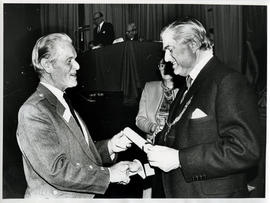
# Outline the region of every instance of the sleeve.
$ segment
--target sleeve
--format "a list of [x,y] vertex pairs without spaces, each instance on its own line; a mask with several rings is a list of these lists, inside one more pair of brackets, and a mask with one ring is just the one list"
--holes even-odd
[[[243,76],[239,74],[229,74],[221,80],[221,81],[217,86],[216,102],[214,100],[216,121],[217,135],[211,136],[218,138],[215,140],[209,140],[209,142],[200,144],[183,149],[179,153],[181,166],[186,180],[191,181],[193,176],[200,176],[206,178],[204,179],[221,177],[235,173],[240,172],[253,166],[259,161],[259,152],[258,137],[260,134],[260,127],[256,102],[257,100],[254,92]],[[212,126],[204,126],[208,128]]]
[[108,23],[107,26],[107,32],[105,37],[106,39],[106,44],[112,44],[115,38],[115,35],[113,25],[110,23]]
[[148,118],[147,113],[147,103],[152,101],[147,101],[148,96],[146,96],[150,93],[149,91],[149,87],[148,83],[146,83],[142,93],[139,105],[139,109],[138,113],[136,117],[136,125],[138,128],[146,133],[150,133],[148,134],[152,133],[150,132],[153,125],[157,125]]
[[116,162],[118,155],[118,153],[115,153],[115,156],[113,160],[112,160],[108,150],[108,143],[109,139],[105,140],[97,141],[95,144],[100,155],[102,160],[102,163],[107,165],[108,164],[112,164]]
[[99,43],[97,40],[97,29],[96,26],[93,30],[93,41],[92,42],[94,46],[98,45]]
[[60,190],[75,192],[96,193],[104,194],[109,184],[109,169],[101,167],[93,163],[92,165],[80,165],[70,159],[66,149],[61,144],[54,125],[46,112],[39,109],[38,105],[27,104],[22,107],[19,112],[17,134],[17,139],[24,158],[30,168],[49,184]]

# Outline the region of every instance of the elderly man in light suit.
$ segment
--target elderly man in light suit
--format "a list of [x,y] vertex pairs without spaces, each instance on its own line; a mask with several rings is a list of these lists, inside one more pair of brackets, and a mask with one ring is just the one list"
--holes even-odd
[[103,167],[103,163],[115,163],[116,153],[127,149],[131,143],[121,132],[116,135],[111,139],[98,142],[93,142],[85,124],[78,114],[68,103],[63,97],[65,89],[76,86],[77,84],[76,72],[79,68],[79,64],[75,61],[76,53],[71,40],[66,34],[54,33],[41,38],[35,44],[32,54],[32,61],[35,69],[39,74],[40,82],[36,90],[21,107],[18,116],[17,140],[23,156],[24,169],[27,182],[27,189],[24,197],[64,198],[68,197],[81,198],[92,198],[96,194],[103,194],[108,187],[109,183],[116,182],[126,184],[129,182],[129,172],[133,170],[132,166],[132,162],[121,162],[109,167]]
[[148,148],[147,153],[150,164],[160,170],[159,179],[154,186],[159,186],[159,195],[163,193],[163,197],[174,198],[199,198],[248,197],[248,192],[246,175],[247,169],[257,164],[259,159],[259,153],[258,138],[261,132],[254,90],[248,83],[244,76],[237,72],[230,69],[220,62],[213,54],[212,45],[206,35],[205,29],[200,22],[194,19],[187,18],[182,21],[176,21],[162,30],[161,36],[165,53],[165,61],[170,61],[173,65],[174,73],[186,77],[187,83],[187,89],[180,88],[170,110],[167,122],[162,132],[157,135],[155,145]]

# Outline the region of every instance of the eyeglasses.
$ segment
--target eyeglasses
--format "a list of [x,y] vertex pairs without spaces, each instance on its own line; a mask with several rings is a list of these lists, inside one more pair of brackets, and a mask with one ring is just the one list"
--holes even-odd
[[133,29],[131,30],[125,32],[128,33],[129,33],[137,31],[137,29]]
[[165,64],[164,63],[160,63],[158,66],[159,69],[164,69],[165,68]]
[[94,17],[93,20],[96,20],[100,18],[101,16],[97,17]]

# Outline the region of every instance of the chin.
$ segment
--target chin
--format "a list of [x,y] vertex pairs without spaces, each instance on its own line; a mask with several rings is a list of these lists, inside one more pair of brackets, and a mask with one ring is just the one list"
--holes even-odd
[[180,73],[182,72],[178,69],[174,69],[174,74],[177,75],[182,75]]
[[77,81],[75,82],[70,83],[69,88],[76,87],[77,85]]

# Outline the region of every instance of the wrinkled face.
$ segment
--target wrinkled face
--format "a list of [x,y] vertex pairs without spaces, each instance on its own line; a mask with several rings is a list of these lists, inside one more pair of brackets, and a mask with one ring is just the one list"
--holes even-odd
[[63,91],[67,88],[74,87],[77,85],[77,78],[76,73],[78,69],[79,71],[79,64],[74,60],[77,56],[76,52],[74,48],[71,43],[67,42],[58,42],[60,43],[56,46],[55,55],[55,60],[51,62],[53,68],[50,74],[53,84],[55,87]]
[[165,52],[165,56],[164,58],[166,62],[171,62],[173,65],[174,72],[176,75],[187,76],[193,68],[195,64],[196,60],[196,56],[195,52],[192,48],[191,42],[188,42],[184,43],[183,40],[177,40],[179,41],[174,40],[172,34],[168,33],[163,36],[163,48]]
[[129,25],[127,28],[127,29],[126,33],[128,38],[130,39],[134,38],[137,33],[137,28],[134,26]]

